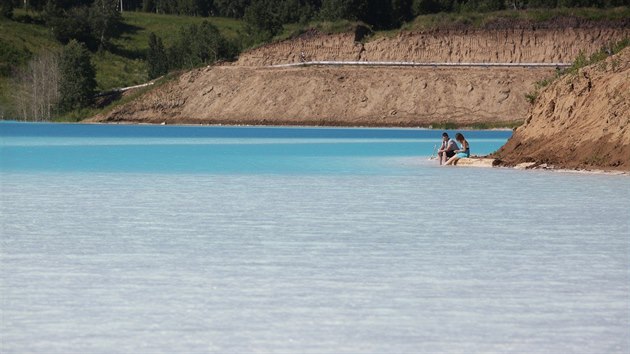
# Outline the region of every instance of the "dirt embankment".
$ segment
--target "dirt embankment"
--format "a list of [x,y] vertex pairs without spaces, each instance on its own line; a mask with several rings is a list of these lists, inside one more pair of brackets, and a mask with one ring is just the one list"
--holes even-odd
[[554,68],[469,68],[323,67],[269,68],[272,64],[299,62],[302,51],[308,60],[338,60],[442,62],[571,62],[580,50],[588,54],[617,39],[630,35],[630,27],[587,28],[460,30],[437,31],[429,33],[404,33],[392,38],[380,38],[364,44],[357,42],[354,33],[327,36],[311,32],[299,38],[259,48],[243,54],[236,63],[193,70],[173,81],[91,120],[111,122],[262,124],[394,126],[427,126],[434,123],[451,122],[461,124],[524,121],[529,107],[524,95],[534,89],[534,82],[553,75]]
[[321,35],[309,33],[290,41],[285,41],[259,48],[242,55],[236,64],[242,66],[264,66],[289,63],[300,63],[303,54],[306,61],[386,61],[458,63],[465,62],[488,63],[571,63],[581,51],[587,53],[595,52],[612,41],[617,41],[630,35],[630,29],[622,27],[600,28],[586,28],[581,28],[527,29],[521,28],[486,30],[448,30],[424,32],[404,32],[394,37],[386,37],[375,39],[364,44],[356,41],[356,35],[352,33],[332,35]]
[[576,74],[566,76],[558,80],[542,91],[530,113],[526,123],[517,129],[509,142],[494,155],[507,165],[514,165],[526,162],[532,162],[536,165],[547,164],[557,168],[582,169],[630,170],[630,47],[602,62],[583,68]]
[[540,71],[525,69],[492,69],[492,75],[484,68],[437,69],[429,68],[383,68],[325,67],[281,69],[259,68],[238,68],[227,66],[220,66],[196,70],[182,75],[178,80],[151,92],[140,99],[120,107],[104,118],[108,121],[131,121],[152,123],[169,122],[185,123],[244,124],[399,126],[427,126],[434,123],[457,122],[461,124],[471,124],[477,122],[508,121],[514,117],[522,118],[528,104],[522,95],[540,75]]

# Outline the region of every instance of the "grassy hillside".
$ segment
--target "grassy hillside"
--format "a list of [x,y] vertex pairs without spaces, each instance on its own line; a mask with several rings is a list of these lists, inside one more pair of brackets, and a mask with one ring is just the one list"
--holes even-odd
[[0,69],[0,105],[0,116],[7,111],[10,106],[9,96],[11,88],[8,76],[11,71],[11,66],[16,63],[25,64],[32,55],[48,50],[56,51],[60,49],[61,45],[57,43],[49,32],[45,27],[32,24],[26,24],[0,19]]
[[[429,31],[438,29],[457,28],[471,28],[475,29],[517,26],[527,24],[532,25],[544,23],[552,24],[556,19],[565,18],[571,18],[582,21],[595,23],[599,22],[603,23],[610,22],[621,24],[625,22],[626,26],[630,25],[630,6],[604,9],[594,8],[553,8],[549,9],[509,10],[490,12],[456,12],[421,15],[397,29],[375,31],[363,40],[368,41],[383,37],[393,37],[404,31]],[[311,29],[315,29],[320,32],[330,34],[351,31],[358,25],[370,27],[364,23],[355,22],[344,20],[333,22],[311,22],[307,24],[293,24],[285,25],[282,33],[275,37],[273,41],[285,40],[299,35]],[[568,25],[571,23],[559,21],[558,25]]]
[[[208,18],[184,16],[164,15],[136,12],[124,12],[123,17],[125,25],[121,36],[111,41],[112,47],[107,51],[93,54],[93,62],[96,67],[97,90],[103,91],[147,82],[147,69],[145,59],[149,34],[154,31],[161,38],[167,47],[174,42],[181,27],[192,24],[198,24],[206,20],[216,26],[225,37],[238,40],[240,34],[244,33],[244,23],[240,20],[212,17]],[[381,36],[391,36],[406,30],[414,31],[440,28],[465,27],[479,28],[514,25],[516,23],[550,21],[558,17],[570,17],[592,21],[625,22],[627,27],[630,16],[630,7],[622,7],[610,9],[555,9],[482,13],[467,12],[463,13],[443,13],[419,16],[399,29],[376,32],[364,40],[370,41]],[[25,65],[31,57],[48,50],[57,52],[62,48],[47,28],[37,22],[40,15],[17,9],[14,14],[14,18],[31,18],[36,20],[32,23],[25,23],[0,19],[0,118],[10,107],[10,67],[17,65]],[[314,28],[325,33],[334,33],[352,30],[358,23],[343,20],[334,22],[313,22],[306,24],[295,24],[285,25],[282,33],[275,37],[274,41],[291,38]]]
[[168,47],[174,42],[180,27],[192,24],[198,24],[206,20],[216,26],[224,36],[235,39],[242,27],[242,21],[224,18],[209,18],[182,16],[152,14],[137,12],[124,12],[123,17],[126,25],[124,34],[111,42],[115,46],[111,51],[104,54],[95,54],[94,63],[97,68],[97,82],[101,90],[138,84],[146,82],[146,66],[144,60],[148,44],[149,33],[153,32],[163,39],[164,45]]
[[519,22],[536,23],[551,21],[557,18],[574,18],[592,22],[603,21],[627,21],[630,17],[630,6],[606,9],[590,8],[570,8],[536,9],[513,11],[515,10],[508,10],[486,13],[471,12],[453,13],[443,13],[418,16],[412,21],[404,25],[402,29],[411,31],[428,30],[444,27],[446,23],[450,27],[458,27],[463,26],[475,28],[482,28],[490,26],[495,27],[499,24],[503,24],[503,26],[518,25]]
[[[92,59],[96,69],[97,90],[101,91],[143,83],[147,81],[145,54],[148,47],[148,38],[150,33],[154,32],[163,39],[165,46],[169,45],[174,41],[178,31],[182,26],[199,23],[206,20],[217,26],[223,35],[230,38],[236,38],[242,27],[242,21],[233,19],[221,18],[207,18],[183,16],[163,15],[135,12],[124,12],[123,17],[125,25],[121,36],[112,40],[112,48],[108,51],[93,54]],[[45,51],[59,51],[62,47],[60,43],[56,41],[49,29],[41,24],[33,23],[25,23],[0,19],[0,115],[10,109],[10,66],[26,64],[30,58]],[[19,10],[15,10],[15,17],[19,18],[28,15],[36,20],[39,15]]]

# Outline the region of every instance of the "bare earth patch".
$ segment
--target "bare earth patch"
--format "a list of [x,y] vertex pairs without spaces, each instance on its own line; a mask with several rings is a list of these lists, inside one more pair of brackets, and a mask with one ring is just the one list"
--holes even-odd
[[550,167],[572,169],[630,170],[630,47],[604,61],[584,68],[574,75],[568,75],[550,85],[539,96],[524,125],[515,130],[513,137],[493,156],[501,160],[503,164],[512,166],[531,161],[533,167],[543,164]]

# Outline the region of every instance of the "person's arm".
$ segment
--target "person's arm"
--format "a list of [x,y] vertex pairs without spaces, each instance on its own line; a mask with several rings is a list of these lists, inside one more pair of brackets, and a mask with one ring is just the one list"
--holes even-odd
[[454,153],[460,152],[458,144],[454,141],[452,141],[452,145],[454,145],[454,149],[452,151],[456,152]]

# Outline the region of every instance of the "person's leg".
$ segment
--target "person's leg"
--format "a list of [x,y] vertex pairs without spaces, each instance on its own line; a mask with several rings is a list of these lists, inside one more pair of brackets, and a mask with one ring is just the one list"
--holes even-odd
[[439,164],[442,165],[444,161],[443,162],[445,155],[445,153],[443,152],[438,152],[438,154]]
[[452,157],[443,165],[449,165],[456,164],[457,160],[459,160],[459,159],[456,155]]
[[442,164],[446,164],[448,161],[450,159],[455,156],[455,153],[451,151],[445,151],[444,154],[444,163]]

